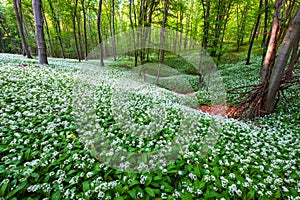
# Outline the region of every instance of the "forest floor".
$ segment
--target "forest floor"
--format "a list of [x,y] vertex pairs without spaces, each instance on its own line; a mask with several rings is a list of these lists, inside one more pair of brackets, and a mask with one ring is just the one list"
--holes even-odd
[[[131,70],[118,68],[119,62],[106,61],[107,67],[101,68],[96,61],[80,62],[70,59],[49,59],[50,66],[39,66],[36,60],[30,60],[18,55],[0,54],[0,199],[40,199],[44,198],[63,199],[214,199],[299,199],[300,187],[300,144],[299,140],[300,126],[300,103],[299,84],[289,88],[285,93],[286,99],[279,101],[276,113],[253,121],[232,119],[225,116],[216,116],[201,112],[199,108],[211,109],[211,96],[205,89],[205,85],[197,87],[198,78],[183,70],[161,78],[158,86],[154,85],[155,74],[140,75]],[[253,56],[251,65],[246,67],[243,62],[219,65],[219,71],[222,76],[225,90],[229,90],[235,87],[259,82],[258,73],[261,60]],[[149,153],[162,151],[166,154],[172,153],[173,157],[165,156],[166,160],[144,160],[134,160]],[[226,106],[233,106],[232,100],[238,96],[226,94]],[[122,148],[128,153],[122,154],[112,150],[114,144]],[[153,135],[143,135],[145,131],[159,130]],[[168,65],[174,66],[178,65],[178,61],[169,61]],[[101,146],[104,140],[108,141],[110,146]],[[122,164],[121,160],[126,160],[130,165]],[[98,134],[91,135],[96,129]]]

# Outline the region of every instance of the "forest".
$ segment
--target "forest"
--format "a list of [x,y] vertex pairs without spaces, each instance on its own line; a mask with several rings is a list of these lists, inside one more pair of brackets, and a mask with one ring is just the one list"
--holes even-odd
[[300,187],[300,125],[300,0],[128,0],[0,0],[0,199],[201,199],[299,199]]

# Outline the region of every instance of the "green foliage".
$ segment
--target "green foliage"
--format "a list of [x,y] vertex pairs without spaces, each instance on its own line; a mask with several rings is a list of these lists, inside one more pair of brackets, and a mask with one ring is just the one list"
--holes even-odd
[[[79,70],[85,64],[80,64],[73,61],[50,59],[51,66],[38,66],[34,61],[30,61],[19,56],[5,55],[0,54],[0,134],[1,138],[0,151],[0,196],[6,199],[98,199],[222,199],[284,199],[297,198],[299,191],[299,130],[298,125],[300,121],[299,86],[293,87],[285,93],[288,99],[295,99],[288,105],[281,100],[277,113],[253,122],[241,122],[231,119],[221,120],[222,126],[217,142],[207,154],[202,154],[199,150],[202,146],[201,142],[206,133],[213,118],[202,113],[198,112],[197,125],[191,133],[194,138],[186,149],[179,154],[177,159],[160,169],[151,172],[135,173],[124,172],[106,166],[92,156],[90,151],[80,141],[70,103],[74,79]],[[98,94],[102,100],[99,104],[99,116],[103,120],[101,126],[109,133],[125,142],[126,140],[138,142],[135,138],[121,138],[123,132],[108,128],[114,126],[110,106],[110,90],[113,86],[108,84],[110,79],[117,81],[126,76],[126,72],[107,67],[102,69],[102,78],[108,82],[99,88]],[[171,102],[168,126],[176,128],[175,118],[179,117],[177,96],[170,92],[159,88],[149,86],[147,95],[131,93],[132,102],[139,102],[138,106],[132,103],[132,113],[138,118],[144,115],[142,110],[150,106],[153,99],[164,97]],[[243,83],[230,81],[239,73],[239,79],[251,77],[256,64],[246,67],[241,63],[220,67],[227,87],[230,88]],[[130,143],[127,147],[136,148]],[[174,133],[166,131],[163,135]],[[159,139],[155,136],[151,140]],[[150,140],[144,142],[145,146]],[[160,95],[156,96],[158,90]]]

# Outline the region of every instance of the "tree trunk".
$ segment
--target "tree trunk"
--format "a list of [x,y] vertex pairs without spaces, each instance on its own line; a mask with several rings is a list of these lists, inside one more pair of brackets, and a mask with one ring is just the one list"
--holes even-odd
[[267,80],[272,69],[270,69],[273,65],[272,61],[276,60],[275,59],[277,46],[278,46],[278,40],[277,33],[278,35],[279,25],[280,9],[282,2],[282,0],[277,0],[274,13],[273,23],[270,37],[266,55],[264,61],[263,67],[261,71],[261,76],[263,80]]
[[[255,37],[256,37],[256,33],[258,29],[260,22],[261,15],[260,11],[258,15],[256,21],[256,22],[251,38],[248,51],[246,62],[246,65],[250,65],[251,53]],[[262,9],[263,2],[261,1],[263,0],[260,0],[259,9],[260,10]]]
[[83,22],[84,36],[84,49],[85,47],[84,55],[86,62],[88,59],[88,47],[87,43],[88,45],[87,36],[87,29],[86,14],[85,4],[84,0],[81,0],[83,13],[83,20],[84,24]]
[[49,28],[45,14],[43,9],[42,8],[43,19],[45,23],[46,31],[48,39],[49,49],[49,56],[53,56],[52,47],[52,42],[49,30]]
[[56,15],[54,11],[54,10],[51,0],[48,0],[49,4],[53,19],[54,19],[55,28],[58,36],[60,46],[63,59],[65,59],[66,58],[65,53],[64,47],[63,44],[63,40],[61,34],[61,29],[59,20]]
[[300,56],[300,49],[298,50],[299,45],[300,37],[298,37],[294,44],[293,49],[293,53],[292,53],[288,69],[286,70],[285,75],[286,76],[285,79],[290,80],[288,79],[292,78],[292,73],[297,62]]
[[179,20],[180,25],[180,29],[179,42],[178,49],[179,47],[178,52],[179,57],[181,54],[182,45],[183,35],[183,14],[184,16],[183,7],[183,3],[181,0],[180,15],[180,22]]
[[114,61],[116,61],[116,49],[115,34],[115,0],[112,0],[112,3],[111,7],[112,5],[111,21],[111,28],[112,44],[112,48]]
[[276,95],[279,90],[282,79],[284,72],[284,70],[286,66],[291,53],[291,51],[294,45],[295,41],[298,41],[300,36],[300,7],[299,5],[296,13],[286,32],[285,36],[282,43],[277,57],[275,63],[274,70],[272,74],[271,80],[268,88],[268,92],[265,101],[265,108],[267,112],[272,112],[274,111],[275,101]]
[[29,48],[24,35],[23,21],[22,19],[21,4],[20,0],[13,0],[14,9],[16,16],[18,24],[19,35],[20,35],[21,40],[22,44],[22,48],[25,53],[27,56],[27,58],[32,58],[31,54],[30,53]]
[[204,18],[204,32],[202,44],[203,49],[205,49],[206,50],[208,45],[209,31],[210,21],[209,23],[210,15],[210,0],[206,0],[205,2],[202,0],[202,4],[204,12],[203,16]]
[[223,45],[225,34],[227,26],[228,21],[229,19],[231,7],[232,3],[231,2],[228,4],[228,8],[227,6],[225,14],[226,17],[224,23],[223,21],[222,33],[219,49],[219,51],[217,61],[217,67],[218,65],[218,64],[221,58]]
[[4,51],[4,42],[3,38],[4,34],[3,35],[2,30],[0,30],[0,42],[1,40],[0,47],[0,53],[3,53]]
[[81,26],[79,25],[81,25],[80,21],[81,21],[80,17],[80,13],[78,14],[76,14],[77,21],[77,25],[78,39],[79,47],[80,59],[82,60],[84,56],[84,54],[82,42],[81,38],[82,38],[81,30]]
[[163,61],[164,53],[163,46],[164,48],[165,36],[165,28],[167,23],[167,19],[169,8],[170,0],[166,0],[165,3],[164,10],[163,19],[161,27],[160,36],[160,41],[159,58],[159,64],[157,76],[156,81],[156,85],[160,84],[159,83],[159,79],[161,70],[161,66]]
[[268,0],[265,0],[265,6],[264,4],[265,9],[264,24],[263,37],[261,46],[264,47],[265,47],[266,42],[267,38],[268,25],[269,11],[269,7]]
[[133,38],[134,54],[134,65],[136,68],[138,61],[138,54],[136,50],[136,42],[134,30],[134,26],[132,18],[132,7],[133,5],[131,4],[134,4],[134,0],[130,0],[129,3],[129,14],[130,24],[132,31]]
[[[245,32],[246,24],[248,13],[248,7],[244,8],[244,9],[242,13],[242,18],[240,24],[238,21],[238,31],[237,36],[238,34],[237,47],[237,51],[239,51],[241,45],[242,47],[243,43],[244,37]],[[237,14],[238,16],[238,13]]]
[[35,25],[35,33],[38,49],[38,63],[41,64],[48,64],[47,56],[46,45],[44,37],[43,22],[42,8],[42,4],[41,0],[32,0],[32,4],[33,8]]
[[100,66],[104,67],[104,62],[103,60],[104,56],[104,52],[102,40],[102,30],[101,21],[102,5],[102,0],[99,0],[99,4],[98,8],[97,19],[98,37],[100,49]]
[[81,60],[81,58],[79,48],[77,37],[76,28],[76,18],[77,12],[78,0],[75,1],[75,6],[72,18],[73,30],[73,34],[75,45],[77,56],[79,63]]

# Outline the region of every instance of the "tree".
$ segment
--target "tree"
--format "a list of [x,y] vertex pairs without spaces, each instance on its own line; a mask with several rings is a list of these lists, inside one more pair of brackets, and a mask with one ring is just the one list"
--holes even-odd
[[76,50],[77,54],[77,57],[79,62],[81,61],[81,57],[79,48],[77,36],[76,29],[76,18],[77,12],[78,0],[76,0],[75,3],[74,11],[73,14],[72,18],[73,30],[73,34],[75,45]]
[[52,15],[52,19],[53,17],[55,27],[59,41],[60,46],[63,59],[64,58],[66,58],[65,51],[63,44],[62,33],[61,29],[60,22],[55,12],[53,7],[52,2],[51,0],[48,0],[50,8]]
[[104,66],[104,60],[103,62],[104,54],[104,50],[102,40],[102,30],[101,21],[102,5],[102,0],[99,0],[98,10],[97,19],[98,36],[99,43],[100,49],[100,66]]
[[300,29],[300,5],[299,5],[296,13],[286,32],[285,36],[282,43],[277,57],[276,58],[273,72],[270,81],[267,94],[264,102],[266,111],[269,112],[273,112],[275,106],[276,94],[279,92],[280,86],[282,83],[282,79],[284,74],[284,70],[287,65],[292,50],[294,46],[295,43],[299,47],[295,49],[299,49]]
[[24,55],[27,55],[27,58],[32,58],[31,54],[29,50],[29,47],[27,43],[24,35],[23,18],[22,9],[22,5],[20,0],[13,0],[14,10],[15,12],[18,25],[19,35],[21,39],[23,52]]
[[259,7],[258,13],[259,11],[259,13],[256,20],[254,29],[251,37],[250,44],[248,50],[248,52],[246,60],[246,65],[249,65],[250,63],[251,53],[255,37],[260,23],[261,14],[261,10],[263,5],[263,1],[261,0],[260,0]]
[[[300,6],[299,4],[293,17],[289,20],[290,22],[284,34],[279,32],[280,15],[282,0],[277,0],[275,10],[271,34],[266,57],[265,56],[264,67],[262,73],[262,81],[260,84],[236,88],[228,92],[230,92],[242,88],[253,88],[247,92],[242,92],[244,99],[239,103],[239,107],[243,110],[247,110],[247,117],[250,118],[260,117],[260,116],[274,112],[280,93],[283,93],[283,90],[294,83],[300,82],[299,77],[292,75],[291,71],[294,69],[296,62],[300,55],[299,51],[300,31]],[[277,44],[282,40],[281,45]],[[281,35],[283,38],[279,39]]]
[[110,25],[111,29],[112,44],[112,48],[113,56],[114,60],[116,61],[116,51],[115,36],[115,0],[110,0],[112,1],[111,8],[112,8],[111,15],[111,27]]
[[85,47],[84,55],[86,61],[88,58],[87,59],[88,55],[88,49],[87,42],[88,44],[87,39],[87,30],[86,15],[85,0],[81,0],[83,14],[83,18],[84,22],[83,20],[84,34],[84,49]]
[[203,41],[202,42],[202,47],[206,50],[208,45],[209,31],[210,21],[209,23],[210,17],[210,0],[205,0],[207,1],[202,0],[203,12],[204,26],[203,30],[204,29]]
[[41,64],[48,64],[47,56],[46,45],[44,36],[43,21],[42,8],[42,4],[41,0],[32,0],[32,5],[34,14],[35,28],[35,33],[38,49],[38,63]]
[[161,66],[164,58],[164,50],[163,50],[165,39],[165,29],[167,22],[167,20],[169,9],[170,0],[166,0],[165,3],[164,9],[163,20],[161,25],[160,36],[160,41],[159,58],[159,64],[157,76],[156,81],[156,85],[158,85],[159,81],[160,74],[161,70]]

